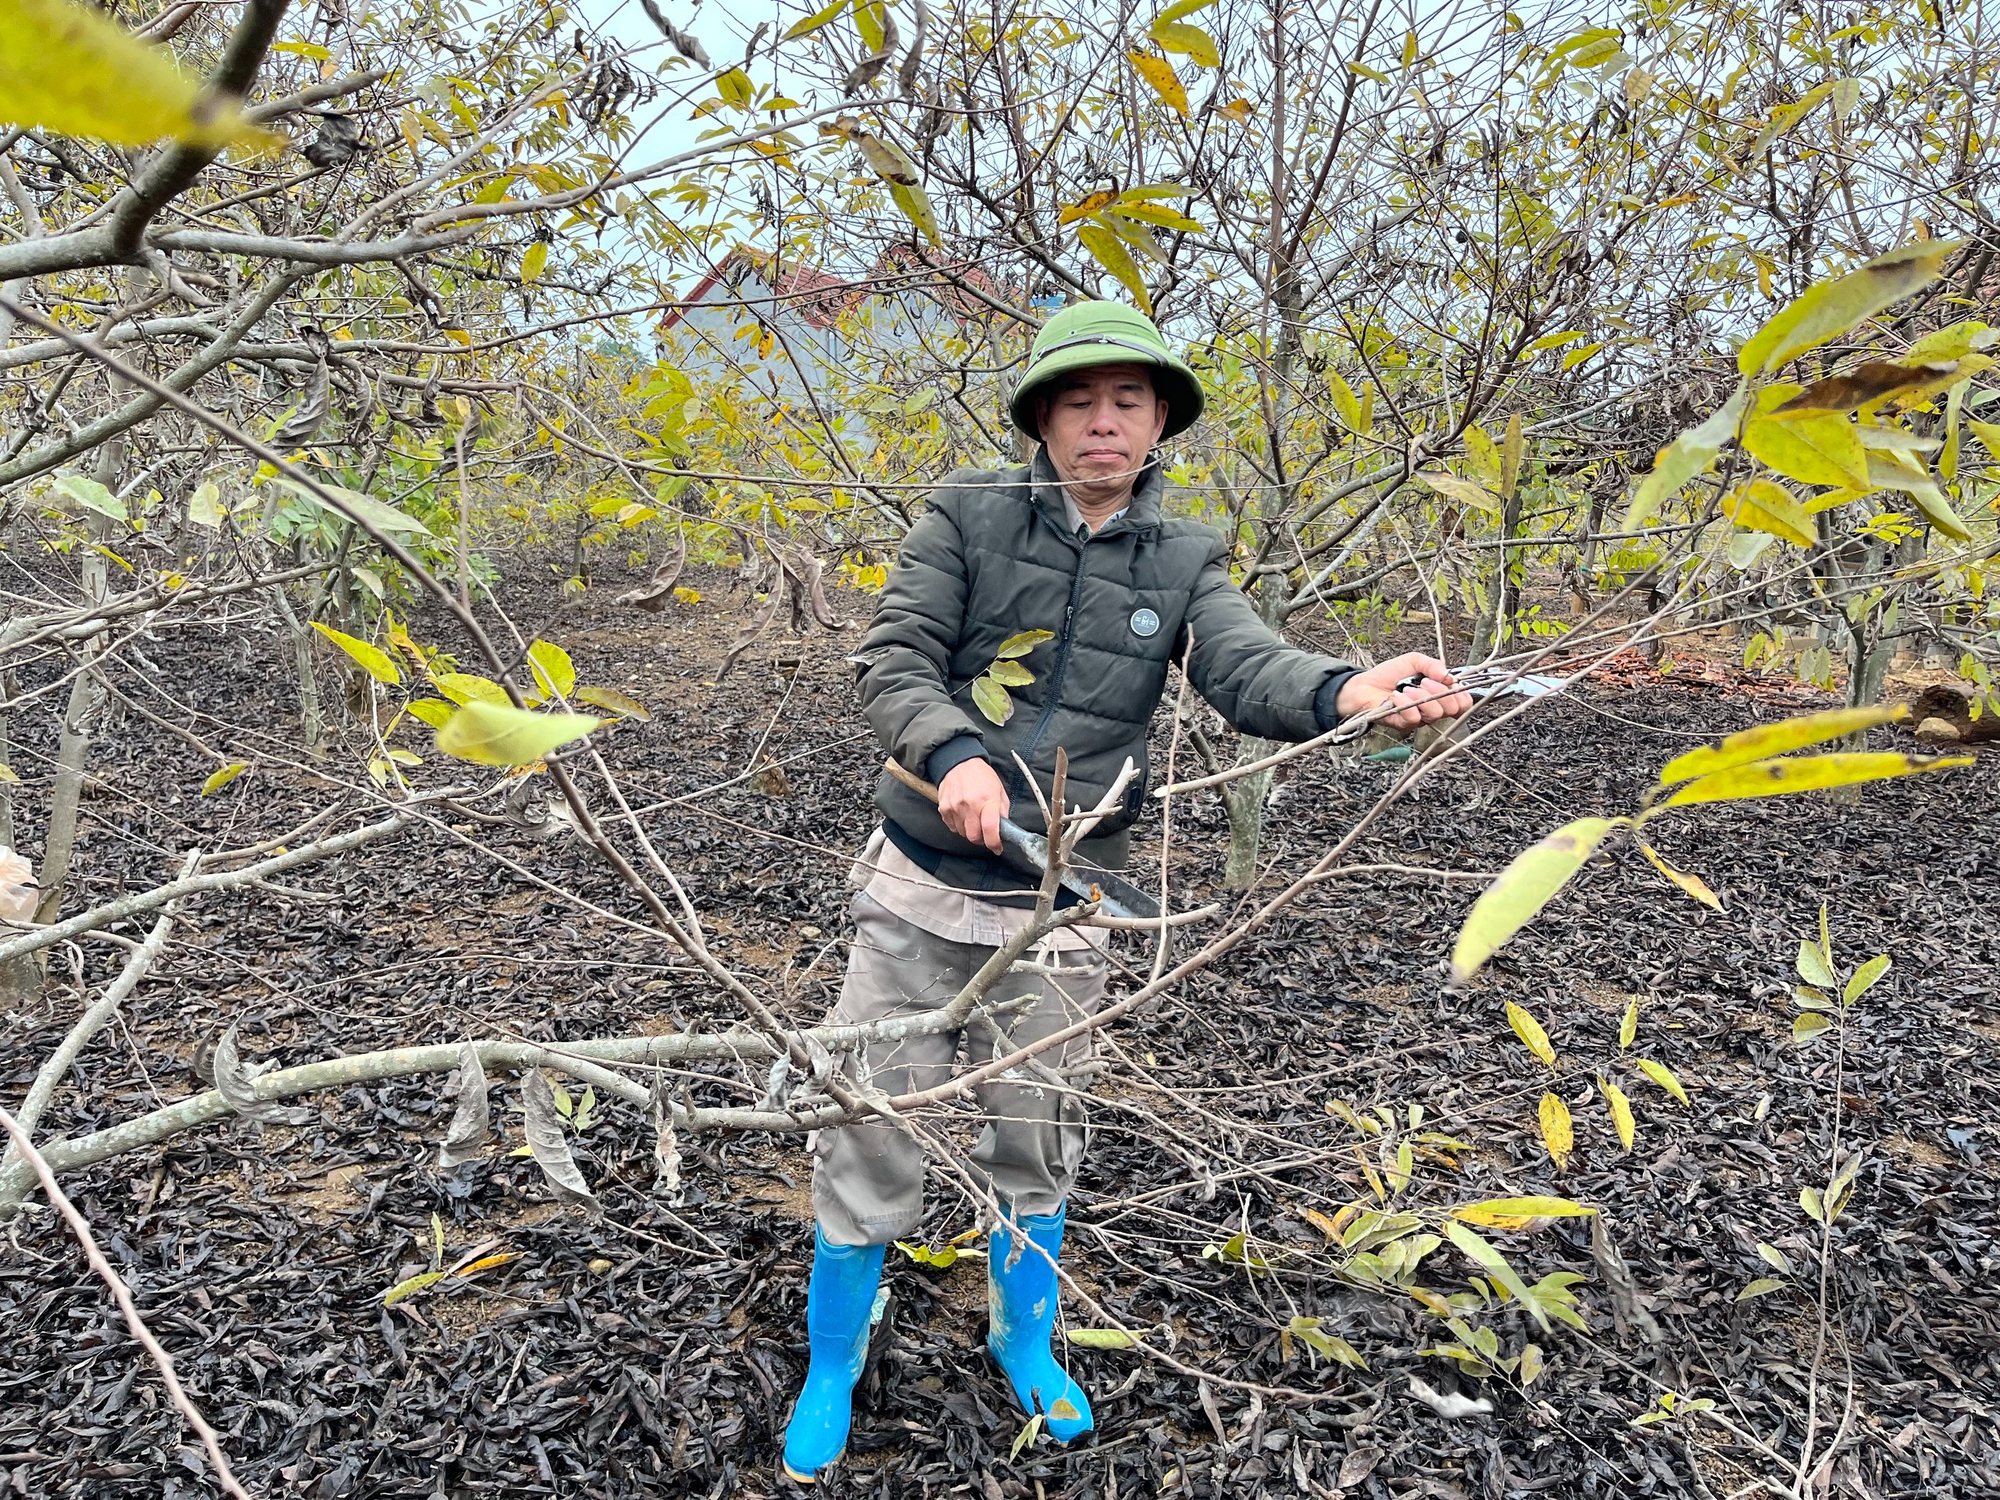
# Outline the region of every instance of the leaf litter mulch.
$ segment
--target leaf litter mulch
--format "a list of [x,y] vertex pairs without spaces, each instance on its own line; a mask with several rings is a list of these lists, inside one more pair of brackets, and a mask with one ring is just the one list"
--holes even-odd
[[[1072,1207],[1069,1267],[1102,1308],[1167,1349],[1183,1371],[1124,1350],[1072,1350],[1098,1429],[1074,1449],[1015,1445],[1022,1421],[985,1353],[981,1263],[932,1270],[891,1251],[890,1299],[833,1496],[1117,1497],[1737,1495],[1792,1476],[1698,1417],[1633,1426],[1664,1389],[1709,1399],[1739,1428],[1795,1459],[1817,1364],[1816,1451],[1839,1435],[1831,1492],[1864,1496],[2000,1494],[1992,1076],[2000,1039],[2000,755],[1970,770],[1872,787],[1853,807],[1812,796],[1692,812],[1661,830],[1661,851],[1722,893],[1722,914],[1689,903],[1628,851],[1598,861],[1463,994],[1445,988],[1440,960],[1479,885],[1379,872],[1336,880],[1108,1042],[1092,1146]],[[319,1095],[303,1127],[224,1123],[74,1175],[68,1185],[254,1491],[295,1497],[765,1495],[803,1358],[811,1184],[797,1140],[690,1139],[678,1205],[654,1186],[650,1129],[634,1109],[605,1103],[577,1145],[607,1218],[558,1206],[519,1143],[518,1088],[495,1078],[500,1144],[452,1176],[431,1167],[450,1110],[439,1078]],[[245,1056],[286,1062],[478,1034],[552,1040],[725,1026],[736,1018],[675,953],[551,894],[536,874],[623,913],[637,908],[574,839],[448,823],[186,909],[157,972],[85,1055],[42,1130],[73,1135],[198,1090],[205,1053],[232,1019]],[[718,689],[707,684],[745,609],[725,597],[655,619],[615,611],[603,589],[568,607],[526,582],[509,597],[574,654],[583,681],[625,689],[653,708],[651,724],[612,735],[608,752],[727,960],[808,1022],[830,1005],[842,958],[846,861],[867,835],[872,770],[838,636],[760,643]],[[136,712],[114,710],[96,742],[78,900],[160,883],[186,848],[254,844],[344,794],[365,809],[356,739],[316,766],[283,751],[294,699],[277,636],[165,630],[115,682],[139,705],[257,769],[207,800],[195,795],[216,762]],[[1635,665],[1523,716],[1393,810],[1356,860],[1487,872],[1570,816],[1630,810],[1665,759],[1700,740],[1825,701],[1726,672],[1659,674]],[[17,1219],[0,1254],[0,1495],[213,1495],[200,1455],[77,1250],[44,1207]],[[1336,1100],[1458,1138],[1457,1168],[1421,1163],[1406,1197],[1419,1207],[1554,1192],[1598,1206],[1631,1274],[1623,1296],[1593,1255],[1587,1220],[1491,1236],[1527,1276],[1572,1270],[1589,1333],[1535,1331],[1513,1306],[1485,1315],[1506,1355],[1535,1339],[1548,1368],[1526,1391],[1421,1352],[1446,1336],[1412,1301],[1336,1282],[1311,1220],[1369,1191]],[[1263,891],[1310,863],[1398,770],[1312,757],[1277,796]],[[1792,959],[1824,901],[1842,964],[1890,953],[1891,973],[1856,1009],[1843,1072],[1830,1045],[1792,1047]],[[0,1085],[13,1102],[77,1013],[71,955],[58,949],[46,1005],[5,1019]],[[1836,1133],[1863,1161],[1826,1270],[1831,1336],[1819,1347],[1817,1234],[1798,1197],[1827,1179]],[[1216,802],[1178,809],[1175,889],[1185,905],[1219,882],[1226,827]],[[15,721],[24,828],[41,826],[54,728]],[[384,1308],[385,1290],[433,1264],[435,1224],[449,1266],[481,1246],[515,1258]],[[1630,999],[1642,1004],[1636,1054],[1667,1062],[1691,1091],[1686,1108],[1634,1071],[1617,1038]],[[1545,1088],[1575,1111],[1577,1156],[1559,1175],[1534,1128]],[[1537,1014],[1561,1056],[1553,1077],[1507,1031],[1505,999]],[[683,1080],[704,1103],[754,1103],[763,1079],[717,1069]],[[1316,1315],[1367,1367],[1316,1361],[1286,1325]],[[1622,1082],[1639,1116],[1636,1149],[1621,1153],[1594,1079]],[[939,1246],[971,1222],[966,1204],[938,1189],[925,1232]],[[1494,1409],[1449,1419],[1413,1395],[1412,1378]],[[1462,1292],[1475,1268],[1445,1247],[1418,1280]],[[1767,1264],[1760,1241],[1791,1265],[1790,1286],[1738,1302]],[[96,943],[78,958],[94,991],[123,953]]]

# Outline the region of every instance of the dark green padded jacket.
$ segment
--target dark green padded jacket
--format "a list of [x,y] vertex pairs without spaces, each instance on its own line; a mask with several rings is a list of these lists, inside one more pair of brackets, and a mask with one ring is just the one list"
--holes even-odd
[[[1091,808],[1105,795],[1128,756],[1141,771],[1117,812],[1078,850],[1081,857],[1109,870],[1126,864],[1131,826],[1146,801],[1149,727],[1172,663],[1179,663],[1192,635],[1189,677],[1195,689],[1240,731],[1276,740],[1301,741],[1330,726],[1332,700],[1354,667],[1289,646],[1266,627],[1229,575],[1225,540],[1206,524],[1162,515],[1163,479],[1157,463],[1145,469],[1127,511],[1087,538],[1071,532],[1061,489],[1043,450],[1031,466],[956,472],[943,482],[906,538],[855,662],[864,712],[885,752],[935,781],[964,760],[983,753],[1008,787],[1013,821],[1040,833],[1045,823],[1013,757],[1027,762],[1047,796],[1058,746],[1068,753],[1067,803]],[[874,799],[897,846],[949,885],[986,892],[1021,891],[1024,877],[948,830],[933,804],[884,773]],[[972,705],[970,689],[1009,636],[1038,628],[1054,633],[1022,660],[1035,681],[1012,691],[1015,710],[1005,725],[994,725]]]

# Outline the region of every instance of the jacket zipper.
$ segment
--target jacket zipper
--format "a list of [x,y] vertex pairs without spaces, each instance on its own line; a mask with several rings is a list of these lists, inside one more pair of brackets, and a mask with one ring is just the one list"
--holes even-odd
[[1023,760],[1031,761],[1032,754],[1042,741],[1059,703],[1073,642],[1074,625],[1086,570],[1088,542],[1077,543],[1077,562],[1057,648],[1057,655],[1049,680],[1048,694],[1044,708],[1028,741],[1021,751]]

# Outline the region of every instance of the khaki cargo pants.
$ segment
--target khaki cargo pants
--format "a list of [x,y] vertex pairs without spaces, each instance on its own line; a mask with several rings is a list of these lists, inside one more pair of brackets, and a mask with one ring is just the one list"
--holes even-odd
[[[968,1065],[983,1064],[1095,1013],[1103,998],[1107,971],[1101,952],[1080,948],[1058,954],[1041,949],[1029,955],[1047,967],[1073,971],[1074,978],[1015,973],[1003,977],[986,996],[988,1008],[1027,998],[1029,1004],[1000,1011],[998,1026],[977,1014],[964,1029],[875,1044],[866,1051],[869,1081],[892,1098],[947,1082],[962,1046]],[[975,1087],[985,1124],[969,1160],[1004,1205],[1020,1216],[1050,1214],[1065,1200],[1086,1146],[1084,1107],[1071,1089],[1052,1087],[1024,1067]],[[925,1152],[910,1134],[878,1119],[818,1132],[813,1179],[816,1217],[829,1244],[882,1244],[914,1234],[922,1217]],[[856,929],[842,995],[830,1021],[855,1025],[945,1008],[995,949],[939,937],[900,917],[863,891],[852,900]],[[1086,1034],[1038,1055],[1037,1062],[1064,1075],[1091,1056],[1092,1038]],[[859,1060],[850,1052],[844,1064],[850,1082],[861,1081]]]

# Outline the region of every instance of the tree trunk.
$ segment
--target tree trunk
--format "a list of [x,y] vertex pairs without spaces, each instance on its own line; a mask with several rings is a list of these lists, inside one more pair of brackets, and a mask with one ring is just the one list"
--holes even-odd
[[[41,969],[31,954],[0,961],[0,1004],[18,1012],[38,998],[41,986]],[[18,690],[14,673],[9,669],[0,678],[0,767],[11,771],[11,747],[5,710]],[[13,852],[17,848],[13,801],[9,790],[11,783],[0,776],[0,847]]]
[[39,877],[40,897],[35,920],[43,925],[55,921],[60,909],[66,881],[72,865],[90,737],[89,722],[95,706],[95,673],[87,666],[74,677],[64,710],[48,827]]
[[309,753],[315,758],[323,757],[324,719],[317,684],[313,645],[314,632],[298,616],[282,584],[273,585],[273,594],[279,611],[286,624],[294,653],[299,689],[302,737]]
[[[1244,891],[1255,881],[1265,808],[1275,771],[1267,770],[1227,783],[1222,790],[1229,827],[1229,840],[1224,884],[1229,891]],[[1254,736],[1241,737],[1237,765],[1261,759],[1273,752],[1274,743]]]

